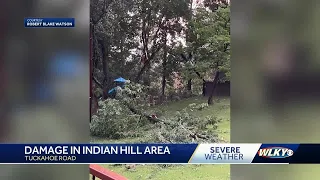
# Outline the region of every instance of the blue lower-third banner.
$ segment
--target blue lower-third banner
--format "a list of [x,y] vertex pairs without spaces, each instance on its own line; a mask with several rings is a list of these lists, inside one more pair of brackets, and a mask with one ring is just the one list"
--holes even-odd
[[128,164],[132,163],[155,164],[260,164],[313,164],[320,163],[320,159],[315,152],[320,152],[320,144],[0,144],[0,164],[91,164]]
[[24,21],[24,26],[27,28],[64,28],[75,27],[75,18],[25,18]]

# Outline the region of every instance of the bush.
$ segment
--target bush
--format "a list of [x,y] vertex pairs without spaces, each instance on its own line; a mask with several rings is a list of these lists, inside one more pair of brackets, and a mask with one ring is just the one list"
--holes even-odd
[[189,105],[189,107],[191,111],[198,110],[202,110],[207,108],[210,106],[206,103],[196,104],[197,103],[193,103]]
[[119,100],[113,99],[107,99],[99,102],[99,109],[96,115],[92,115],[92,121],[90,124],[90,129],[91,135],[95,136],[108,138],[112,139],[116,139],[125,137],[137,126],[141,126],[140,117],[134,114],[123,104]]

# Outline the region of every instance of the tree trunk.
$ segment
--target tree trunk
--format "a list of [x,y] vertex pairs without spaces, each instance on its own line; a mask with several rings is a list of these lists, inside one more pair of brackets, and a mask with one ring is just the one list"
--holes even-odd
[[202,95],[205,96],[206,96],[206,82],[204,81],[202,85],[203,86],[202,89]]
[[[166,77],[165,72],[162,76],[162,98],[164,98],[165,94],[166,81]],[[164,72],[166,70],[164,67]]]
[[218,71],[216,71],[215,76],[213,81],[213,85],[212,89],[210,93],[210,95],[208,99],[208,103],[209,105],[213,104],[213,97],[214,91],[218,82],[220,72]]
[[101,48],[102,52],[102,56],[103,70],[104,77],[103,84],[105,88],[106,86],[108,74],[107,70],[108,68],[107,69],[108,58],[107,60],[108,56],[107,49],[104,42],[101,43],[102,47]]
[[138,74],[135,79],[135,82],[138,83],[140,82],[138,81],[140,81],[143,74],[150,66],[150,62],[154,59],[156,55],[161,48],[161,46],[158,46],[154,52],[152,53],[150,57],[145,57],[147,58],[146,61],[141,69],[138,73]]
[[187,85],[187,90],[191,92],[192,88],[192,79],[189,79]]
[[164,40],[163,55],[163,60],[162,65],[163,69],[162,76],[162,93],[161,102],[163,102],[165,97],[165,92],[166,82],[167,66],[167,57],[168,51],[167,47],[168,48],[166,44],[167,44],[167,34],[165,31],[163,35]]
[[102,62],[104,78],[102,84],[103,85],[104,97],[103,97],[104,99],[107,98],[107,93],[105,92],[107,87],[108,87],[108,80],[107,82],[108,74],[108,49],[105,44],[106,43],[101,40],[100,39],[99,43],[101,47],[102,58]]
[[[186,41],[187,43],[190,42],[192,35],[192,29],[191,31],[192,27],[191,28],[190,24],[187,25],[189,26],[188,29],[186,37]],[[189,79],[188,82],[187,87],[187,89],[190,93],[192,90],[192,79]],[[193,16],[192,12],[193,6],[193,1],[191,1],[190,6],[191,12],[190,10],[190,15],[188,20],[192,20],[192,16]],[[192,52],[191,54],[192,50],[189,54],[188,60],[191,61],[192,59]]]

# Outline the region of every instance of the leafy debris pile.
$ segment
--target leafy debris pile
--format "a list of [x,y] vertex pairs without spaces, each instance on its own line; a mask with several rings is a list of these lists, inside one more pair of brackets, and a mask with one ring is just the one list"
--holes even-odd
[[209,143],[217,142],[218,136],[216,132],[217,124],[220,120],[214,116],[208,116],[205,118],[200,118],[189,113],[191,111],[195,111],[202,110],[208,106],[204,104],[192,104],[186,108],[176,112],[175,115],[167,117],[165,113],[160,117],[152,113],[152,111],[149,106],[147,96],[148,88],[139,84],[130,83],[123,89],[118,89],[115,99],[107,99],[99,101],[99,109],[96,115],[92,115],[92,121],[90,124],[90,131],[92,136],[101,137],[111,139],[136,138],[142,143],[146,143],[150,142],[157,143],[170,143],[211,142]]

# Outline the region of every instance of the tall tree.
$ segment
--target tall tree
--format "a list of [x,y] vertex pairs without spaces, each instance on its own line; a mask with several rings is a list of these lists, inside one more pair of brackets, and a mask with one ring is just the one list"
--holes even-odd
[[163,47],[161,32],[164,30],[172,35],[176,33],[180,33],[182,30],[183,23],[182,19],[187,15],[188,10],[188,6],[189,0],[173,0],[169,1],[165,0],[145,0],[141,1],[139,13],[140,13],[141,29],[141,55],[143,60],[143,64],[135,79],[136,82],[139,82],[144,72],[150,67],[152,62],[157,54]]
[[167,72],[168,74],[167,69],[167,60],[168,54],[167,37],[167,31],[165,30],[163,30],[163,44],[164,42],[163,51],[162,68],[162,95],[161,93],[162,97],[162,102],[165,95],[166,80]]
[[[230,6],[226,7],[222,6],[218,8],[213,11],[205,8],[197,8],[192,20],[188,23],[192,26],[190,38],[190,46],[188,47],[193,53],[194,63],[190,63],[186,64],[186,69],[187,73],[194,72],[194,68],[200,73],[206,75],[209,73],[220,71],[226,75],[223,79],[214,80],[213,82],[216,83],[219,81],[229,80],[230,76]],[[210,101],[213,99],[210,97]]]
[[119,76],[130,77],[130,73],[134,73],[127,70],[133,67],[127,61],[134,61],[136,58],[133,50],[139,45],[135,39],[138,33],[138,28],[139,22],[138,21],[132,12],[134,10],[136,3],[135,1],[125,0],[116,1],[108,0],[91,0],[91,16],[93,47],[93,79],[102,89],[106,90],[111,88],[113,79]]
[[207,72],[213,69],[214,71],[218,70],[222,71],[226,74],[229,79],[230,75],[230,6],[226,7],[221,7],[214,11],[209,11],[203,8],[199,8],[192,21],[193,27],[192,47],[197,64],[196,63],[196,68],[203,72]]

